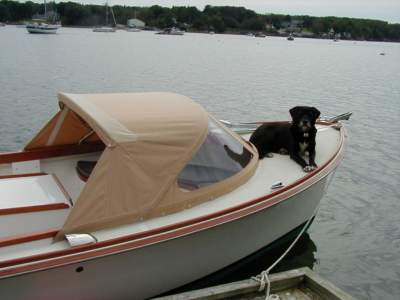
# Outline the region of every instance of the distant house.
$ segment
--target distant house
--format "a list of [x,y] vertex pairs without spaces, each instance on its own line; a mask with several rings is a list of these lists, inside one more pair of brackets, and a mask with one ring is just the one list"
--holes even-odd
[[127,24],[128,27],[143,28],[145,27],[145,22],[144,22],[138,19],[134,18],[132,19],[128,19]]
[[347,39],[351,39],[352,37],[351,33],[349,32],[344,32],[343,35],[344,38]]
[[265,29],[268,30],[275,30],[276,29],[273,24],[271,24],[267,23],[266,25],[265,23]]

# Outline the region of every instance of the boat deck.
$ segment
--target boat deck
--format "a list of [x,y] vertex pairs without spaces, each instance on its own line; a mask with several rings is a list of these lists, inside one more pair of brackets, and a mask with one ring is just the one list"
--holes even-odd
[[[156,229],[219,212],[230,208],[242,205],[247,202],[276,193],[277,190],[271,187],[276,183],[281,181],[283,189],[299,181],[308,180],[311,174],[303,172],[302,168],[285,155],[274,154],[274,158],[267,158],[260,160],[259,165],[254,175],[244,184],[233,191],[220,197],[194,207],[188,207],[180,212],[132,224],[120,226],[91,233],[99,242]],[[51,210],[40,211],[21,214],[25,218],[30,215],[35,215],[41,219],[41,230],[47,231],[47,235],[36,234],[42,238],[36,239],[25,239],[18,237],[4,237],[0,237],[0,262],[22,257],[71,248],[66,241],[53,242],[53,237],[60,228],[68,214],[59,214],[55,223],[49,221],[55,213]],[[40,160],[39,166],[34,169],[47,174],[55,174],[66,193],[71,196],[72,204],[76,200],[85,183],[79,177],[75,169],[77,161],[82,159],[89,160],[94,160],[99,157],[100,153],[91,153],[65,157]],[[329,163],[341,146],[342,138],[340,130],[324,125],[318,125],[316,153],[316,162],[320,168]],[[11,215],[0,215],[0,232],[6,232],[5,228],[14,225],[10,223]],[[32,233],[33,220],[24,222],[25,234]],[[1,165],[0,170],[0,175],[12,171],[12,165]],[[12,238],[19,239],[17,244],[12,242]],[[242,136],[248,139],[250,134]],[[65,199],[61,201],[67,203]]]

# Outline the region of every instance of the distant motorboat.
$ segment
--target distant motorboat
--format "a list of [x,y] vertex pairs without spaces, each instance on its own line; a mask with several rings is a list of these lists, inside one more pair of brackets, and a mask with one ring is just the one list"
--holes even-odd
[[385,52],[381,52],[380,55],[383,56],[385,55]]
[[249,32],[245,35],[252,37],[254,37],[254,34],[251,32]]
[[60,26],[61,25],[55,24],[50,24],[44,23],[38,22],[40,23],[33,23],[26,25],[26,28],[29,33],[46,34],[55,34]]
[[184,35],[184,31],[182,31],[175,27],[171,27],[173,28],[167,28],[163,30],[156,33],[156,34],[167,35]]
[[287,40],[292,41],[294,40],[294,36],[292,34],[288,34],[290,35],[287,37]]
[[257,33],[253,36],[258,37],[265,38],[266,36],[264,33],[260,32]]

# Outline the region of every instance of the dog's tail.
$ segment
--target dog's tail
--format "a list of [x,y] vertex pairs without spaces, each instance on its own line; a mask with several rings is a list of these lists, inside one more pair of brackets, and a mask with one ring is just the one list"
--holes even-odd
[[251,158],[252,154],[248,151],[247,152],[243,146],[243,150],[241,154],[238,154],[230,149],[227,145],[224,145],[224,148],[228,155],[230,157],[235,161],[239,163],[243,168],[247,165]]

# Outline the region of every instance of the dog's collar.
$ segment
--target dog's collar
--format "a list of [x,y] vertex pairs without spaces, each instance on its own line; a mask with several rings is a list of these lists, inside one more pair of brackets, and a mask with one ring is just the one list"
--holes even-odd
[[304,133],[303,137],[306,138],[310,137],[309,136],[309,133],[305,132],[307,133]]

